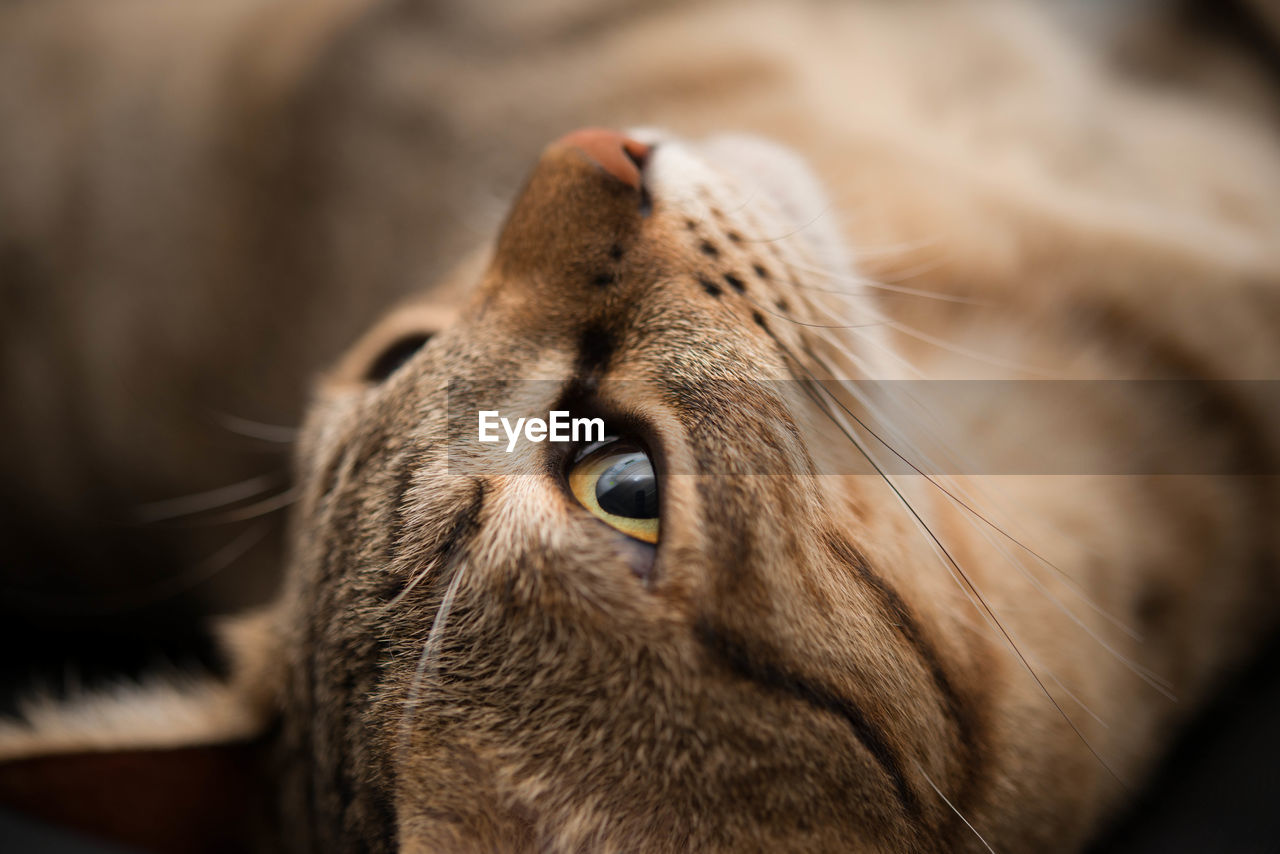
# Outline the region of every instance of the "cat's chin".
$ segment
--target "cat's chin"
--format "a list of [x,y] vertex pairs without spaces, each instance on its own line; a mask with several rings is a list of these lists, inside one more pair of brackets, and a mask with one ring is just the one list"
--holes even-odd
[[760,239],[792,238],[806,245],[822,269],[843,274],[850,272],[850,257],[834,210],[821,183],[800,155],[777,143],[747,134],[726,133],[690,143],[654,129],[634,129],[627,135],[656,146],[649,173],[655,198],[679,201],[701,186],[761,220],[761,227],[770,233],[759,235]]

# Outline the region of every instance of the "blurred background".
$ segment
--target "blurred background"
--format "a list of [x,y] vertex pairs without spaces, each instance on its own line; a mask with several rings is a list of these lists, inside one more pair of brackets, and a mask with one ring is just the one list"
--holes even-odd
[[[581,124],[633,124],[647,118],[646,101],[620,102],[606,58],[615,31],[676,1],[358,0],[0,0],[0,712],[13,712],[15,697],[35,686],[58,693],[162,667],[223,667],[205,628],[207,618],[267,600],[279,579],[292,441],[314,376],[395,301],[438,278],[490,235],[541,145]],[[1259,660],[1191,731],[1138,804],[1100,841],[1096,851],[1280,851],[1280,736],[1280,645]],[[1216,91],[1259,113],[1280,111],[1280,7],[1268,1],[1045,0],[1124,71],[1161,88]],[[86,850],[10,813],[0,817],[0,849]],[[571,97],[545,88],[569,59],[594,71]],[[655,84],[644,98],[678,97],[685,80]]]

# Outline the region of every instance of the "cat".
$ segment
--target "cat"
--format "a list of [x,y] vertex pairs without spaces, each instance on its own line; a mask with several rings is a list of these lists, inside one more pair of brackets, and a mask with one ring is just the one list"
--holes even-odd
[[[17,776],[98,755],[190,758],[224,742],[267,752],[268,767],[216,764],[216,775],[269,779],[269,845],[295,850],[1078,850],[1150,770],[1179,725],[1276,624],[1275,413],[1250,392],[1275,373],[1280,182],[1274,111],[1245,109],[1258,77],[1232,101],[1212,96],[1213,75],[1170,94],[1108,65],[1098,45],[1031,4],[719,5],[508,10],[499,25],[462,6],[334,4],[172,12],[148,22],[187,36],[155,50],[186,61],[192,43],[216,57],[165,83],[192,114],[164,115],[157,150],[173,154],[114,195],[126,215],[190,241],[158,249],[144,275],[193,268],[189,288],[135,301],[119,327],[88,311],[84,328],[112,336],[172,314],[181,357],[137,373],[141,390],[165,398],[184,376],[216,376],[232,406],[268,399],[285,422],[306,366],[389,299],[401,299],[314,386],[294,445],[287,569],[274,601],[226,627],[230,678],[164,682],[80,701],[32,699],[0,740]],[[194,440],[140,447],[126,418],[91,453],[130,484],[170,465],[194,481],[225,469]],[[473,439],[480,411],[524,416],[563,410],[604,420],[606,441],[488,448]],[[534,161],[524,186],[474,254],[455,252],[489,182],[499,186]],[[254,317],[256,346],[213,357],[222,335],[194,335],[211,321],[204,292],[229,316]],[[104,25],[121,11],[6,12],[65,39],[73,13]],[[112,267],[42,273],[106,301]],[[639,495],[629,508],[601,486],[624,470]],[[464,175],[451,174],[462,140],[485,140]],[[42,457],[19,455],[13,482],[38,482]],[[244,380],[276,352],[287,355],[260,386]],[[73,476],[43,500],[57,505],[82,482]],[[12,205],[60,196],[39,186]],[[132,44],[141,22],[114,23]]]

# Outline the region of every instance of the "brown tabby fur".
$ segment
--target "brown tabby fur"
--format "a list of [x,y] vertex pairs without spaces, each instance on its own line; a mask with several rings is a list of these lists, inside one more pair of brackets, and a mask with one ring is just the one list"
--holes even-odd
[[[120,277],[158,286],[181,269],[194,277],[183,294],[153,289],[115,326],[86,311],[85,334],[129,339],[133,325],[173,318],[177,357],[137,374],[138,395],[170,395],[175,375],[213,377],[228,405],[288,418],[283,384],[411,283],[422,290],[366,335],[317,386],[295,449],[297,491],[284,589],[268,611],[241,626],[233,698],[273,733],[281,804],[280,843],[296,851],[830,851],[1077,850],[1143,777],[1176,727],[1272,626],[1278,613],[1276,478],[1267,476],[979,475],[962,487],[984,498],[965,507],[920,476],[815,475],[858,453],[832,406],[733,381],[901,375],[904,361],[929,377],[1271,379],[1280,360],[1280,162],[1275,111],[1257,106],[1266,79],[1232,57],[1211,57],[1175,91],[1162,91],[1107,64],[1104,47],[1052,24],[1037,7],[1007,4],[564,4],[536,12],[512,3],[498,25],[463,4],[225,4],[207,20],[134,2],[0,12],[46,39],[131,44],[94,26],[183,34],[138,62],[194,58],[188,78],[160,81],[186,113],[164,119],[166,161],[109,183],[114,154],[104,153],[102,209],[41,218],[62,177],[55,166],[33,168],[6,204],[28,247],[82,233],[113,246],[146,234],[169,247],[122,258],[83,242],[49,276],[76,298],[107,300],[102,281]],[[636,577],[633,546],[577,506],[546,456],[516,457],[509,473],[459,471],[445,441],[447,407],[548,410],[568,398],[644,432],[664,468],[662,538],[651,574]],[[1088,414],[1082,446],[1134,449],[1158,428],[1214,470],[1276,471],[1278,414],[1225,394],[1199,422],[1170,399],[1132,399]],[[584,123],[661,126],[643,200],[570,147],[545,148],[490,249],[444,274],[469,226],[487,219],[477,187],[507,188],[546,139]],[[190,444],[140,446],[127,419],[97,427],[96,476],[155,487],[210,479],[227,457],[193,460]],[[697,140],[725,129],[772,136],[804,155],[832,201],[822,218],[797,217],[766,175]],[[976,403],[956,415],[967,448],[998,452],[1051,432],[1055,411],[989,412]],[[836,248],[869,280],[980,302],[981,307],[868,289],[860,302],[828,293],[851,285],[829,275]],[[243,312],[276,350],[219,350],[226,338],[182,334]],[[410,330],[437,334],[383,384],[363,379],[376,356]],[[76,472],[59,481],[28,456],[5,463],[54,505],[84,489]],[[49,128],[9,134],[6,161],[34,153]],[[116,57],[101,101],[135,97]],[[1174,703],[1124,662],[1168,680]],[[243,390],[255,365],[271,365],[264,385]],[[1238,101],[1216,97],[1218,80],[1231,79]],[[207,734],[244,734],[242,717]],[[85,747],[73,734],[46,749]],[[85,393],[110,386],[85,373]]]

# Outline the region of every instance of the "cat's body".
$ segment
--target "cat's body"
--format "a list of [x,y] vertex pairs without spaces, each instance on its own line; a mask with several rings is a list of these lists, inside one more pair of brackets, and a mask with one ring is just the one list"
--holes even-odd
[[[1256,386],[1224,381],[1269,380],[1280,363],[1280,157],[1275,116],[1250,96],[1265,80],[1230,60],[1202,65],[1233,77],[1235,101],[1206,95],[1211,81],[1163,92],[1105,64],[1097,44],[1066,35],[1036,7],[1010,5],[707,6],[516,15],[506,27],[472,18],[466,10],[338,5],[243,16],[227,7],[225,29],[209,27],[205,101],[171,82],[175,101],[219,108],[196,111],[161,147],[208,183],[197,216],[171,216],[188,203],[148,189],[138,228],[171,228],[204,254],[130,252],[116,273],[160,286],[190,268],[208,302],[171,294],[196,330],[221,306],[297,335],[249,336],[251,343],[211,369],[206,348],[176,330],[180,354],[165,370],[215,378],[227,396],[219,405],[288,418],[295,382],[317,354],[392,297],[426,288],[348,352],[317,390],[296,453],[291,569],[276,605],[255,626],[226,699],[253,700],[211,722],[207,735],[243,735],[258,710],[278,719],[283,836],[300,850],[1073,850],[1125,799],[1180,723],[1276,622],[1279,423]],[[550,451],[499,460],[461,441],[446,443],[447,414],[563,405],[599,413],[658,460],[663,509],[655,553],[591,519],[558,479],[568,463]],[[991,399],[951,395],[944,425],[876,419],[873,405],[828,380],[1178,380],[1172,387],[1133,384],[1123,396],[1025,394],[1015,382]],[[94,426],[98,486],[179,487],[222,473],[232,457],[191,450],[202,445],[174,425],[172,445],[136,444],[129,418]],[[577,124],[659,125],[634,132],[636,185],[600,169],[599,135],[550,146],[511,210],[494,249],[445,275],[474,240],[460,238],[501,209],[477,200],[477,187],[509,188],[529,152]],[[29,247],[66,240],[77,228],[112,245],[134,245],[97,224],[41,218],[37,209],[57,188],[33,185],[14,205]],[[125,732],[93,740],[47,711],[45,740],[13,729],[8,752],[146,744]],[[86,474],[58,482],[28,450],[6,463],[49,504],[82,492]],[[1067,413],[1077,416],[1068,442],[1093,452],[1088,466],[1046,474],[1036,464]],[[48,274],[101,299],[110,252],[74,243],[79,274]],[[404,366],[372,380],[382,353],[415,333],[436,333]],[[87,311],[82,323],[134,342],[130,328],[167,308],[121,313],[121,327]],[[246,381],[263,336],[281,361],[261,387]],[[770,135],[807,159],[816,181],[788,153],[723,130]],[[158,396],[177,382],[147,369],[128,375]],[[1157,475],[1172,446],[1199,465]],[[107,394],[113,383],[85,376],[85,394]],[[12,415],[39,434],[41,412]],[[934,426],[955,443],[927,447]]]

